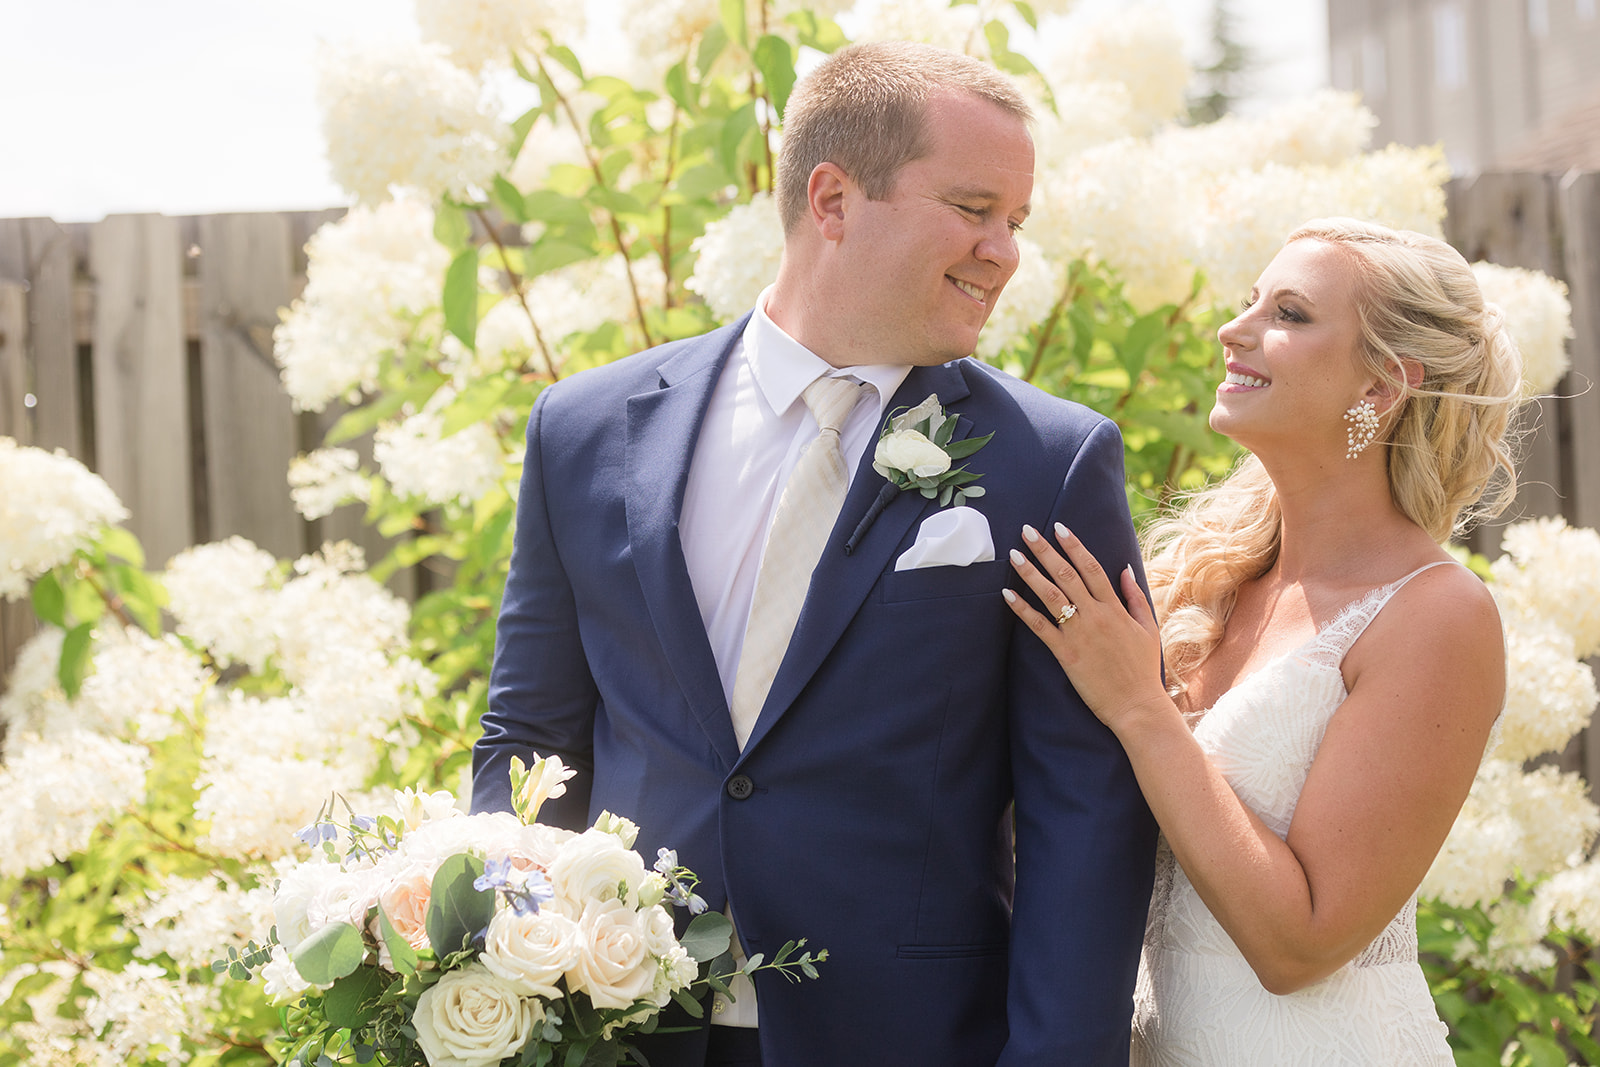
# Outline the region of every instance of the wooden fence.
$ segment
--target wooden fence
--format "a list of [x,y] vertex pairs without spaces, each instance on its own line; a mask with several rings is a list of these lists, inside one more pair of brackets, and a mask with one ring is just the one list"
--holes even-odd
[[[349,506],[317,522],[302,521],[290,503],[284,471],[293,455],[316,447],[335,414],[295,415],[279,383],[270,340],[279,312],[304,287],[304,243],[316,227],[341,215],[336,211],[183,217],[114,216],[93,224],[59,225],[47,219],[0,220],[0,432],[25,444],[64,449],[100,473],[131,511],[130,529],[142,539],[154,567],[188,545],[240,533],[280,557],[295,557],[334,537],[362,542],[373,559],[386,550],[380,537],[360,524],[360,508]],[[1510,520],[1560,513],[1576,524],[1600,528],[1600,173],[1489,174],[1450,183],[1447,235],[1469,258],[1539,269],[1568,283],[1574,307],[1573,369],[1552,400],[1543,401],[1538,429],[1528,440],[1524,487]],[[28,605],[0,603],[0,672],[32,629]],[[426,573],[404,572],[394,582],[397,592],[411,596],[428,583]],[[1600,782],[1600,730],[1588,758],[1569,752]],[[1492,528],[1478,534],[1476,548],[1493,553],[1499,536]]]
[[[285,470],[295,454],[315,448],[338,411],[296,415],[282,389],[272,354],[272,334],[280,312],[305,287],[304,243],[317,227],[342,215],[342,210],[182,217],[125,214],[90,224],[59,224],[47,219],[0,220],[0,434],[47,449],[63,449],[102,475],[133,515],[128,527],[142,540],[153,568],[190,545],[241,534],[281,558],[300,556],[330,539],[349,538],[376,559],[388,549],[382,538],[361,523],[362,508],[350,505],[314,523],[301,519],[291,504]],[[0,671],[8,670],[19,645],[34,630],[29,604],[0,602]],[[397,573],[390,587],[412,597],[427,577],[414,570]]]

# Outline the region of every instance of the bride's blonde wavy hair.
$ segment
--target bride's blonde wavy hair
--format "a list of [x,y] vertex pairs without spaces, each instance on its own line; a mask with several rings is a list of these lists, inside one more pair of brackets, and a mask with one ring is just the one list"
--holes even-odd
[[[1384,416],[1376,446],[1385,449],[1391,495],[1398,509],[1441,542],[1503,509],[1515,493],[1515,465],[1507,429],[1521,398],[1521,359],[1498,307],[1485,301],[1467,261],[1443,240],[1348,219],[1319,219],[1299,227],[1286,240],[1315,239],[1338,246],[1355,267],[1361,356],[1369,371],[1390,385],[1398,399]],[[1278,557],[1282,517],[1275,488],[1260,461],[1247,453],[1225,480],[1191,494],[1155,521],[1145,531],[1145,558],[1169,676],[1176,692],[1218,644],[1241,584],[1265,573]],[[1407,363],[1421,370],[1417,386],[1407,383]]]

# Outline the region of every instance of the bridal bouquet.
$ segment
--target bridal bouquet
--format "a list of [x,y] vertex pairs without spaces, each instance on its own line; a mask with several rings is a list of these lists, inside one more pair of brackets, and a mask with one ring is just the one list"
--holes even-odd
[[[674,999],[697,1019],[703,1010],[694,993],[708,987],[724,992],[734,974],[773,969],[793,980],[815,976],[826,952],[803,952],[804,940],[787,944],[767,963],[758,955],[735,971],[728,953],[732,925],[694,894],[697,878],[663,847],[652,871],[632,848],[638,827],[607,812],[582,834],[535,822],[542,801],[562,794],[571,772],[554,756],[527,767],[513,760],[514,813],[462,815],[448,793],[399,793],[400,815],[333,820],[331,806],[298,836],[321,848],[316,857],[285,870],[274,894],[275,927],[266,942],[213,964],[242,980],[258,977],[281,1003],[289,1041],[284,1063],[306,1065],[350,1058],[359,1063],[445,1067],[602,1067],[629,1062],[628,1036],[654,1031],[660,1010]],[[685,907],[695,915],[680,939],[667,904]],[[701,966],[721,959],[728,969],[699,978]]]

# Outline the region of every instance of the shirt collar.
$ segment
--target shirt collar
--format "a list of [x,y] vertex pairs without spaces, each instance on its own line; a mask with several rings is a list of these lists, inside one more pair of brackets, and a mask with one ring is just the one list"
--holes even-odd
[[758,298],[754,312],[742,336],[745,356],[758,389],[773,411],[782,415],[799,399],[805,388],[818,378],[830,374],[842,377],[851,377],[874,386],[878,397],[878,422],[882,421],[888,405],[912,368],[908,365],[873,364],[835,368],[789,335],[767,316],[765,307],[770,285]]

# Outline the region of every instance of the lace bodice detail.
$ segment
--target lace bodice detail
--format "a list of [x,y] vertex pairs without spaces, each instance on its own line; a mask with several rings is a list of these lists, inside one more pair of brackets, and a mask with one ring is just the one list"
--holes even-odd
[[[1204,905],[1163,840],[1160,846],[1136,1006],[1134,1063],[1211,1064],[1222,1067],[1292,1063],[1451,1063],[1417,960],[1415,896],[1361,954],[1330,978],[1284,998],[1266,993],[1230,938]],[[1199,717],[1193,729],[1196,740],[1239,797],[1277,836],[1286,837],[1303,787],[1329,723],[1348,695],[1340,668],[1345,655],[1392,596],[1424,567],[1349,604],[1311,639],[1254,670]],[[1315,1019],[1325,1017],[1330,1030],[1324,1035]],[[1362,1044],[1369,1023],[1371,1042]]]

